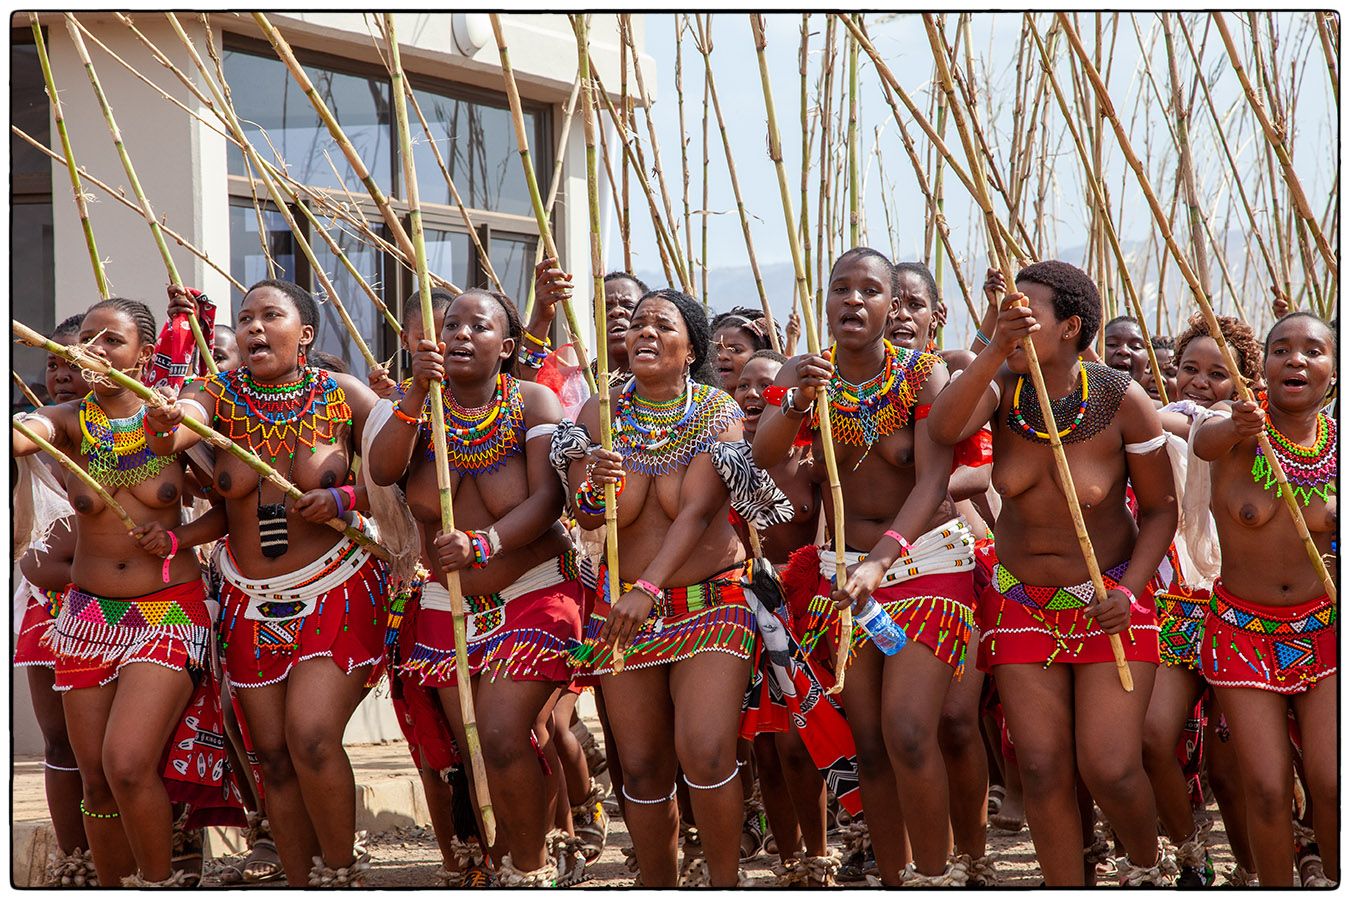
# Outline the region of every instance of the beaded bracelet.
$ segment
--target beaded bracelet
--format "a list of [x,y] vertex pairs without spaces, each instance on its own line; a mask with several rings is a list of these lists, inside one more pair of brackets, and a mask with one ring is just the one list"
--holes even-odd
[[551,348],[551,341],[546,337],[541,339],[526,330],[523,333],[524,339],[534,344],[538,347],[544,350]]
[[167,438],[173,436],[179,428],[179,424],[175,423],[168,432],[154,432],[153,436],[157,438]]
[[493,553],[492,546],[484,532],[476,530],[467,530],[464,534],[469,538],[473,552],[474,560],[470,567],[480,569],[486,567]]
[[402,411],[399,405],[395,404],[393,407],[393,413],[397,419],[405,423],[416,427],[420,425],[420,418],[409,415]]
[[531,369],[541,369],[549,354],[548,349],[532,350],[522,345],[517,355],[517,360],[519,364]]
[[991,339],[987,336],[978,328],[976,330],[976,339],[985,345],[989,345],[992,343]]
[[81,799],[79,805],[81,813],[87,817],[97,819],[113,819],[120,818],[120,812],[116,811],[109,813],[99,813],[91,811],[86,807],[83,799]]
[[[602,515],[606,506],[605,493],[602,485],[596,485],[587,478],[581,482],[575,497],[578,509],[582,512],[591,515]],[[621,475],[615,486],[615,497],[621,496],[625,483],[625,478]]]

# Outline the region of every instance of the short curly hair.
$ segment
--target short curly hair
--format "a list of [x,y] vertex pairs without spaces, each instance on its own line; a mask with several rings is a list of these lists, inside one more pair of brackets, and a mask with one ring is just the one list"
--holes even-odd
[[1330,322],[1306,310],[1299,310],[1287,314],[1279,319],[1272,325],[1265,338],[1262,352],[1268,354],[1274,332],[1283,325],[1298,318],[1308,318],[1320,323],[1329,333],[1335,343],[1337,336],[1337,328],[1334,320]]
[[1176,349],[1176,343],[1171,336],[1164,335],[1152,335],[1150,338],[1150,343],[1154,350],[1163,350],[1171,352],[1175,355]]
[[296,309],[303,325],[310,325],[313,330],[313,337],[310,344],[302,346],[302,349],[317,347],[321,319],[318,305],[312,293],[294,282],[277,279],[264,279],[252,284],[244,294],[245,299],[256,290],[264,288],[271,288],[285,295]]
[[[1217,316],[1221,334],[1236,356],[1242,377],[1250,383],[1260,379],[1263,356],[1263,351],[1250,326],[1231,316]],[[1188,318],[1187,328],[1176,338],[1175,355],[1178,363],[1191,342],[1200,337],[1213,337],[1204,314],[1197,313]]]
[[895,263],[892,270],[892,295],[898,294],[900,280],[903,275],[910,274],[920,279],[928,292],[928,308],[936,313],[941,297],[933,274],[927,266],[920,262],[903,261]]
[[1041,285],[1052,290],[1054,314],[1058,322],[1077,315],[1082,321],[1076,349],[1080,352],[1088,348],[1101,326],[1101,303],[1098,289],[1090,277],[1081,269],[1069,263],[1057,260],[1047,260],[1030,264],[1019,271],[1016,276],[1016,283],[1027,282]]

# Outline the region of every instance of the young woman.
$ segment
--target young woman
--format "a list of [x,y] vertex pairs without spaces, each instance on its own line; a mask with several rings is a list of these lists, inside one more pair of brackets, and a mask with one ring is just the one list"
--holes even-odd
[[217,453],[213,487],[222,498],[229,531],[214,555],[223,577],[221,635],[224,664],[249,742],[258,757],[268,814],[289,885],[362,883],[369,861],[355,842],[354,776],[340,739],[383,658],[386,617],[386,564],[325,524],[338,515],[353,517],[357,491],[348,482],[376,397],[364,383],[309,366],[306,356],[315,339],[319,316],[313,296],[292,282],[268,280],[253,284],[237,309],[236,336],[244,366],[194,383],[172,409],[149,413],[152,450],[166,456],[197,444],[197,434],[179,425],[185,415],[202,421],[254,452],[306,494],[293,504],[275,487],[230,454]]
[[[412,357],[424,336],[420,303],[409,301],[405,306],[401,322],[400,347]],[[399,383],[393,381],[388,370],[381,366],[370,368],[367,378],[370,387],[380,397],[396,403],[406,392],[411,382],[410,377]],[[444,288],[434,287],[430,293],[432,302],[434,322],[439,335],[445,313],[455,296]]]
[[1231,416],[1214,416],[1197,427],[1192,443],[1198,458],[1211,461],[1212,508],[1222,551],[1221,572],[1204,622],[1200,646],[1201,673],[1215,689],[1234,737],[1247,807],[1247,824],[1261,886],[1293,885],[1291,752],[1287,720],[1291,707],[1300,731],[1310,813],[1330,883],[1339,881],[1338,829],[1337,670],[1336,610],[1310,564],[1256,437],[1264,431],[1285,473],[1319,553],[1334,564],[1337,527],[1337,423],[1321,411],[1336,374],[1336,335],[1326,323],[1311,314],[1294,312],[1279,320],[1267,336],[1265,350],[1266,396],[1258,402],[1216,403],[1215,410],[1231,409]]
[[714,370],[724,391],[732,393],[738,384],[741,370],[753,355],[760,350],[771,349],[772,345],[762,310],[745,307],[738,307],[715,316],[712,321],[713,362]]
[[[16,600],[24,609],[16,637],[14,664],[25,668],[33,707],[44,742],[44,783],[49,813],[60,851],[47,872],[47,883],[52,886],[80,886],[96,883],[80,808],[82,787],[79,769],[69,740],[60,694],[54,691],[56,656],[46,641],[59,611],[61,598],[70,582],[76,542],[69,504],[65,502],[66,470],[44,456],[25,465],[45,465],[43,472],[34,468],[26,478],[31,479],[34,519],[42,515],[43,521],[33,521],[32,545],[19,561],[20,577]],[[87,389],[78,369],[56,354],[48,354],[44,382],[52,406],[79,400]],[[84,314],[79,314],[60,322],[50,339],[65,346],[76,342]],[[58,515],[57,508],[64,514],[50,522],[46,518]],[[51,504],[50,511],[35,508]]]
[[[446,311],[440,346],[424,338],[414,356],[413,383],[380,434],[381,453],[371,461],[371,474],[380,485],[404,479],[405,491],[424,538],[424,555],[431,571],[415,613],[402,624],[415,635],[415,644],[402,666],[424,686],[436,689],[460,747],[467,747],[456,688],[455,647],[449,595],[443,583],[449,573],[458,573],[469,617],[467,647],[487,775],[506,850],[499,867],[498,882],[507,886],[551,886],[560,874],[546,847],[549,787],[531,743],[531,733],[545,749],[552,701],[570,677],[566,650],[580,638],[580,592],[574,552],[559,519],[563,494],[549,467],[549,441],[562,412],[556,396],[544,386],[518,382],[511,374],[522,329],[513,301],[498,293],[473,289],[458,296]],[[442,534],[434,453],[423,410],[432,381],[441,380],[457,530]]]
[[[650,292],[639,301],[625,337],[632,377],[613,393],[615,452],[592,447],[591,436],[599,433],[599,402],[593,397],[581,411],[579,422],[560,425],[552,450],[554,465],[565,475],[579,525],[593,529],[604,523],[604,483],[617,483],[620,598],[609,596],[606,571],[598,572],[600,592],[575,659],[590,678],[602,678],[607,711],[621,755],[625,812],[645,887],[668,887],[676,885],[676,832],[675,779],[678,765],[689,787],[713,887],[736,885],[743,796],[736,755],[741,703],[756,643],[755,622],[740,585],[746,553],[729,520],[729,501],[759,525],[775,524],[762,510],[772,506],[785,519],[782,496],[749,461],[749,448],[741,442],[740,411],[729,396],[690,377],[704,371],[710,346],[708,325],[701,304],[676,290]],[[616,672],[616,655],[625,661]]]
[[[1018,275],[1018,293],[1007,295],[991,342],[934,403],[928,426],[935,441],[952,446],[988,422],[994,430],[993,484],[1005,501],[994,530],[997,556],[993,582],[981,599],[980,667],[994,672],[1025,787],[1027,818],[1047,885],[1083,885],[1085,872],[1076,782],[1080,775],[1120,837],[1128,857],[1117,862],[1123,882],[1159,882],[1163,877],[1152,797],[1142,765],[1142,724],[1158,660],[1157,629],[1147,590],[1175,530],[1177,517],[1171,472],[1156,411],[1145,393],[1124,374],[1079,359],[1101,320],[1097,288],[1081,269],[1051,260],[1026,267]],[[1067,514],[1021,339],[1033,339],[1075,480],[1076,493],[1108,590],[1106,597],[1095,596]],[[1121,634],[1135,687],[1131,694],[1120,688],[1108,636]],[[1124,502],[1127,481],[1133,486],[1139,510],[1137,526]],[[996,272],[993,287],[1003,289]]]
[[[939,727],[939,742],[947,769],[951,819],[955,849],[954,866],[962,871],[968,884],[993,885],[995,875],[992,860],[986,853],[986,822],[988,814],[989,770],[980,730],[980,704],[985,678],[977,667],[968,668],[948,686]],[[889,325],[889,339],[900,349],[937,353],[946,363],[951,374],[963,370],[975,356],[967,349],[940,350],[936,344],[940,307],[937,285],[930,271],[922,263],[902,262],[894,266],[893,289],[896,301]],[[983,429],[956,448],[948,490],[973,535],[984,535],[994,519],[985,495],[990,483],[989,431]],[[978,645],[978,629],[973,627],[970,641]]]
[[[826,846],[827,800],[824,779],[789,715],[782,731],[761,733],[754,737],[754,751],[763,804],[783,868],[779,883],[786,886],[832,886],[840,865],[839,856]],[[786,565],[791,552],[814,543],[820,511],[820,500],[811,478],[813,463],[808,445],[794,447],[782,462],[767,472],[793,505],[791,520],[764,530],[760,537],[765,558],[778,570]],[[774,394],[773,385],[787,358],[771,350],[758,350],[742,368],[733,397],[744,413],[743,428],[747,440],[752,442],[760,419],[768,403],[764,394]],[[776,611],[790,627],[791,610]]]
[[[1179,342],[1167,335],[1154,335],[1149,339],[1163,377],[1165,391],[1169,402],[1177,400],[1179,391],[1178,380]],[[1160,400],[1158,389],[1153,377],[1151,366],[1146,365],[1141,381],[1152,400]]]
[[1110,367],[1128,374],[1134,381],[1141,383],[1150,367],[1145,343],[1137,320],[1129,316],[1119,316],[1106,323],[1104,331],[1104,344],[1105,352],[1102,362]]
[[[779,408],[766,408],[756,433],[756,456],[762,465],[775,466],[789,451],[803,418],[809,416],[818,391],[829,392],[836,459],[846,498],[846,547],[808,548],[795,554],[783,579],[790,593],[812,597],[801,644],[832,661],[841,641],[847,642],[851,664],[841,695],[855,742],[864,809],[883,884],[954,884],[949,868],[950,838],[945,827],[911,828],[914,863],[908,863],[898,807],[914,822],[946,822],[949,815],[948,783],[937,735],[943,702],[953,675],[962,669],[973,616],[973,540],[946,493],[953,452],[930,441],[923,415],[947,382],[946,366],[934,355],[898,349],[883,337],[895,302],[891,262],[870,248],[853,248],[834,262],[828,286],[826,314],[835,343],[827,356],[800,356],[782,368],[777,383],[788,390]],[[873,596],[915,646],[885,657],[860,627],[841,637],[837,610],[850,603],[857,612]],[[844,554],[851,571],[846,585],[832,585],[836,554]],[[816,489],[828,500],[822,465],[814,469]],[[820,459],[824,453],[817,436],[812,455]],[[828,518],[841,514],[826,503]]]
[[[1169,556],[1170,584],[1155,594],[1159,625],[1160,661],[1145,721],[1144,762],[1154,793],[1163,830],[1177,848],[1178,886],[1199,887],[1214,883],[1214,870],[1192,812],[1191,794],[1175,752],[1185,724],[1207,686],[1199,669],[1200,632],[1220,559],[1209,508],[1208,465],[1191,457],[1184,447],[1194,427],[1209,418],[1216,403],[1232,401],[1236,390],[1204,317],[1196,314],[1178,340],[1177,397],[1159,413],[1180,452],[1174,454],[1178,484],[1183,486],[1181,527]],[[1240,870],[1250,871],[1253,864],[1244,818],[1235,757],[1228,741],[1212,740],[1208,730],[1203,736],[1203,755],[1212,774],[1210,781],[1225,820],[1226,832]],[[1232,317],[1220,317],[1220,330],[1239,361],[1242,377],[1254,384],[1261,378],[1261,349],[1249,326]],[[1211,702],[1208,717],[1217,722],[1222,712]]]
[[[76,461],[118,501],[138,525],[134,535],[85,483],[70,477],[66,489],[75,514],[75,550],[70,572],[73,583],[60,599],[60,612],[46,639],[56,656],[55,689],[62,692],[67,729],[84,784],[80,808],[101,885],[179,885],[183,874],[172,872],[172,801],[194,804],[191,826],[243,822],[223,750],[201,744],[202,735],[220,734],[219,693],[210,674],[209,643],[212,622],[195,553],[174,554],[161,533],[179,526],[185,476],[182,462],[172,455],[158,455],[146,445],[152,430],[144,403],[132,392],[97,378],[92,391],[81,400],[44,408],[28,418],[31,427]],[[80,327],[79,340],[116,369],[138,375],[150,361],[156,338],[155,318],[143,303],[116,297],[91,306]],[[37,446],[16,432],[11,443],[15,457],[37,453]]]

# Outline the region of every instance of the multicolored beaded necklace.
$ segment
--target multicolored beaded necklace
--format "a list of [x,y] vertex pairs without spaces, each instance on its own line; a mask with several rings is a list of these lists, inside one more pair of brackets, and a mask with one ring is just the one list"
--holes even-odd
[[[441,390],[449,467],[460,474],[473,477],[494,471],[521,446],[520,432],[524,430],[525,414],[524,402],[517,380],[504,373],[498,375],[493,399],[485,406],[470,409],[460,406],[449,389],[445,387]],[[425,454],[428,461],[436,459],[430,436],[430,395],[423,409],[423,432],[427,437]]]
[[[833,437],[837,444],[869,447],[908,424],[919,390],[940,360],[936,355],[897,348],[884,339],[884,362],[878,374],[859,384],[850,383],[842,377],[835,362],[837,345],[831,346],[828,356],[833,368],[828,390],[831,401],[831,420]],[[811,428],[819,428],[818,418],[813,414]]]
[[688,379],[681,395],[666,401],[651,401],[636,394],[636,380],[631,377],[619,396],[613,424],[614,447],[624,458],[624,467],[636,473],[654,476],[664,475],[687,464],[695,455],[706,450],[731,423],[743,415],[734,401],[724,392]]
[[[1102,432],[1113,419],[1131,381],[1129,375],[1100,364],[1080,361],[1081,391],[1054,400],[1051,404],[1060,437],[1064,443],[1084,442]],[[1051,439],[1044,421],[1034,383],[1024,375],[1020,375],[1015,385],[1012,402],[1007,419],[1007,426],[1015,434],[1035,443],[1048,444]]]
[[223,372],[206,380],[204,390],[216,399],[216,417],[223,426],[222,433],[233,440],[244,443],[266,460],[269,456],[273,464],[284,455],[292,459],[299,446],[304,443],[314,454],[321,443],[337,444],[340,427],[352,425],[352,411],[346,400],[344,391],[331,374],[324,370],[306,367],[298,380],[285,384],[265,385],[254,382],[247,368]]
[[176,459],[176,454],[161,456],[154,454],[147,446],[144,424],[145,409],[142,405],[132,416],[119,419],[110,419],[91,391],[82,401],[78,412],[82,436],[80,450],[88,459],[87,472],[104,487],[129,488],[157,475]]
[[[1266,428],[1272,449],[1285,473],[1291,489],[1304,506],[1308,506],[1315,495],[1325,502],[1330,492],[1335,491],[1338,472],[1337,454],[1338,444],[1336,421],[1325,414],[1318,412],[1315,441],[1311,446],[1301,445],[1280,432],[1268,418]],[[1272,467],[1258,444],[1252,470],[1253,480],[1267,491],[1274,486],[1278,498],[1283,490],[1279,486]]]

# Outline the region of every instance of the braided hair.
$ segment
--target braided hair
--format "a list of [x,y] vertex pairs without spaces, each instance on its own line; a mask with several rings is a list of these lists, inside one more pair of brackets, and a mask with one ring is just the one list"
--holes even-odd
[[907,274],[917,277],[924,285],[927,290],[929,299],[929,309],[936,313],[940,297],[939,291],[933,274],[925,264],[918,262],[899,262],[894,264],[892,274],[892,294],[898,294],[901,277]]
[[[743,332],[749,339],[754,350],[772,349],[773,344],[766,326],[766,318],[762,309],[740,306],[717,315],[711,320],[710,330],[713,334],[725,327],[735,328]],[[779,346],[783,345],[782,335],[775,324],[775,333],[779,340]]]
[[78,334],[85,315],[84,313],[80,313],[68,317],[58,324],[49,337],[54,340],[64,337]]
[[1055,260],[1048,260],[1030,264],[1017,273],[1016,282],[1026,282],[1043,285],[1053,292],[1053,307],[1056,320],[1063,321],[1073,316],[1079,316],[1081,323],[1076,349],[1081,352],[1089,346],[1101,325],[1101,307],[1099,291],[1092,280],[1083,270],[1066,262]]
[[98,309],[110,309],[124,314],[130,318],[135,326],[141,343],[153,346],[156,342],[158,331],[154,315],[146,304],[140,301],[121,297],[114,297],[99,302],[90,307],[81,318]]

